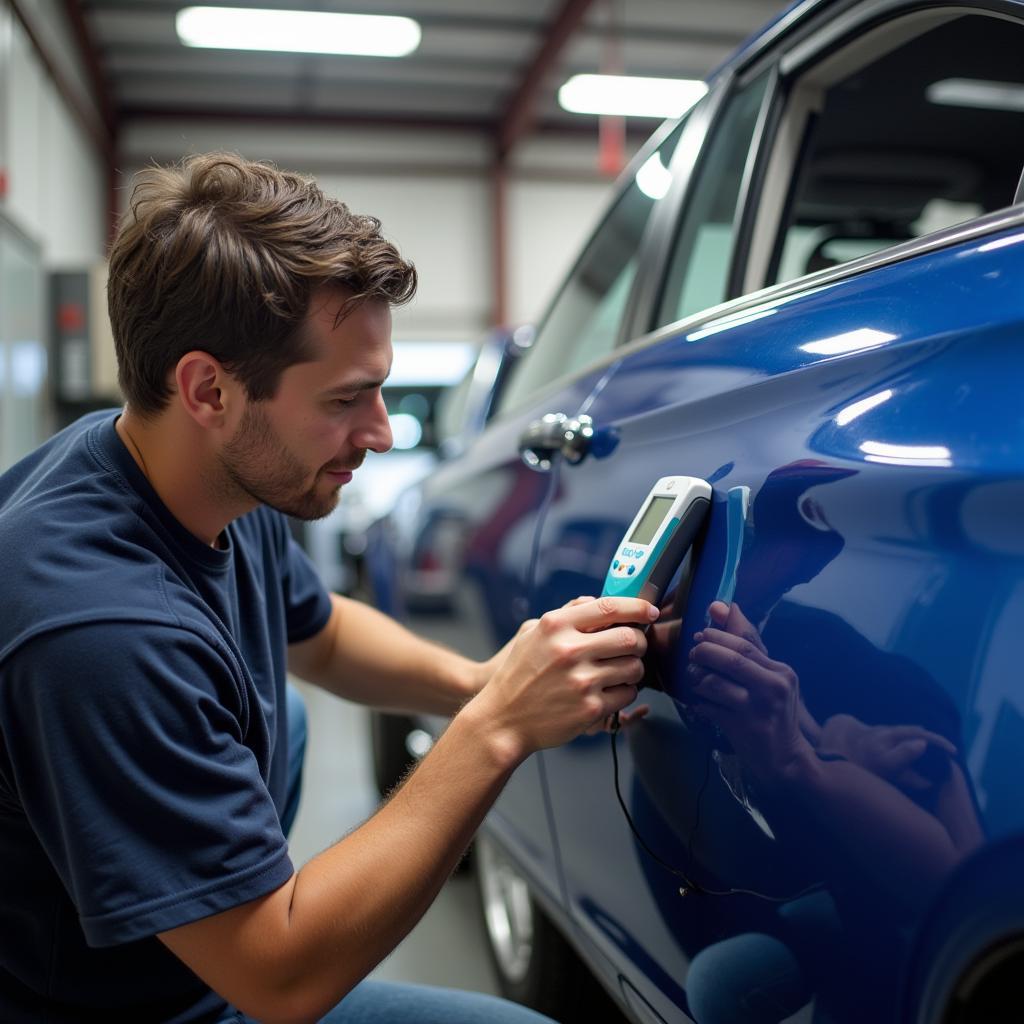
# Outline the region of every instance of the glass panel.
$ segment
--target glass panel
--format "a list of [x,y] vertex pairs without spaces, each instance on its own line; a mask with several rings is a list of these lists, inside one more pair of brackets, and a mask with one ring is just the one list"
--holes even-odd
[[708,152],[699,165],[694,190],[684,210],[655,326],[662,326],[719,303],[726,298],[727,279],[733,254],[735,213],[753,135],[768,80],[767,72],[738,92],[729,102],[714,131]]
[[501,410],[516,407],[553,380],[581,368],[614,348],[620,325],[634,280],[640,243],[655,203],[667,193],[671,178],[668,168],[683,127],[682,120],[656,152],[646,161],[597,230],[548,313],[529,352],[519,362],[501,399]]
[[1024,162],[1024,28],[1014,22],[970,14],[926,31],[833,84],[825,91],[820,111],[809,123],[788,216],[769,283],[802,276],[1011,204]]

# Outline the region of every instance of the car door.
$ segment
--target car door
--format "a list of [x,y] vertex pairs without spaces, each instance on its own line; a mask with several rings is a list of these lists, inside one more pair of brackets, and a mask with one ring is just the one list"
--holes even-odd
[[[608,735],[587,736],[543,754],[554,828],[566,880],[566,895],[580,943],[612,987],[624,980],[666,1021],[688,1021],[683,980],[700,932],[678,892],[685,884],[642,851],[618,804],[611,744],[617,745],[619,788],[647,841],[685,868],[683,828],[697,813],[696,793],[703,776],[707,746],[692,739],[677,706],[679,680],[668,670],[668,693],[645,690],[641,701],[651,709],[642,721],[629,725],[614,741]],[[541,524],[534,590],[535,608],[554,607],[580,594],[599,594],[613,553],[658,475],[693,475],[719,482],[729,474],[723,466],[737,456],[734,447],[713,467],[703,444],[693,441],[703,428],[680,415],[679,361],[665,362],[662,346],[611,361],[601,388],[590,395],[587,408],[597,444],[578,465],[562,460],[552,467],[557,483]],[[710,307],[724,299],[734,237],[733,220],[749,172],[747,155],[769,109],[771,72],[763,70],[732,89],[697,168],[694,193],[687,198],[686,242],[694,251],[695,274],[688,287],[689,300]],[[707,535],[701,535],[701,568],[721,563],[724,550],[722,499],[719,492]],[[652,639],[651,677],[677,647],[668,637],[678,629],[681,604],[674,617],[668,608]],[[636,1005],[638,996],[627,991],[626,999]]]
[[[531,585],[536,555],[534,541],[538,520],[557,483],[546,467],[564,442],[561,421],[541,419],[550,402],[572,417],[601,386],[604,370],[580,374],[579,369],[615,347],[633,287],[650,216],[661,196],[630,178],[596,231],[541,324],[528,350],[518,357],[501,392],[499,414],[458,456],[445,463],[416,491],[412,536],[422,536],[443,520],[449,549],[445,559],[455,567],[456,584],[449,599],[431,615],[411,618],[418,631],[484,660],[513,636],[522,622],[532,615]],[[559,904],[558,871],[543,796],[539,755],[519,768],[502,793],[493,813],[493,824],[502,830],[502,839],[544,898]],[[665,176],[685,126],[683,121],[665,126],[638,155],[638,167],[658,161]]]
[[[598,593],[616,545],[655,479],[682,473],[714,484],[712,512],[651,640],[646,715],[613,736],[584,737],[545,756],[545,780],[577,941],[609,982],[619,979],[662,1019],[713,1024],[753,1012],[761,1019],[897,1020],[922,921],[954,871],[978,855],[986,834],[1018,835],[1024,816],[1001,797],[985,802],[985,766],[997,792],[1009,791],[994,764],[1010,749],[1008,667],[993,636],[1020,627],[1018,548],[1008,562],[972,524],[985,520],[1003,538],[1007,511],[992,503],[1016,472],[1001,453],[1022,426],[1004,374],[1020,374],[1023,308],[1008,279],[1019,262],[1021,212],[1009,207],[1024,158],[1020,135],[1012,114],[950,112],[928,97],[936,84],[980,75],[1012,81],[1022,26],[971,9],[894,7],[881,25],[875,8],[854,8],[742,69],[704,155],[650,304],[650,335],[618,352],[587,410],[601,446],[577,464],[562,464],[538,534],[534,604],[547,607],[580,593]],[[839,788],[826,796],[809,777],[788,788],[766,770],[752,738],[776,728],[766,708],[729,730],[697,712],[686,664],[716,597],[732,605],[729,628],[788,676],[789,713],[815,744],[815,763]],[[849,761],[843,731],[885,746],[885,756]],[[1000,702],[976,703],[981,692],[1002,694],[1002,738],[975,725]],[[790,284],[717,306],[743,289],[792,279]],[[924,151],[932,153],[932,175],[920,175]]]

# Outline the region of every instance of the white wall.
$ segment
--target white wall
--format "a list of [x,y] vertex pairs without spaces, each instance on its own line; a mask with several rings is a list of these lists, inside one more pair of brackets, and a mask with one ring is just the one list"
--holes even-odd
[[[86,268],[102,261],[105,243],[105,163],[88,130],[69,106],[8,0],[0,0],[0,174],[5,187],[0,190],[0,469],[28,452],[54,429],[49,389],[50,321],[47,300],[48,270]],[[58,0],[31,0],[22,6],[51,64],[94,126],[100,121],[88,95],[85,79]]]
[[[97,148],[73,111],[64,102],[24,29],[7,3],[0,0],[0,163],[6,174],[7,193],[0,201],[4,214],[40,247],[45,268],[83,267],[102,258],[105,242],[105,171]],[[34,27],[60,70],[87,109],[91,106],[84,91],[82,70],[70,55],[70,42],[55,28],[64,22],[50,2],[31,5],[35,18]]]
[[[316,176],[324,188],[357,210],[381,217],[385,233],[418,268],[422,282],[415,302],[395,315],[395,335],[403,339],[479,341],[491,326],[495,302],[491,141],[480,132],[291,126],[259,126],[247,123],[146,121],[124,124],[118,144],[118,166],[124,170],[119,200],[123,209],[131,172],[150,162],[169,163],[188,153],[226,148]],[[59,94],[7,0],[0,0],[0,162],[9,188],[0,209],[39,245],[46,268],[73,268],[100,260],[106,241],[106,172],[93,138]],[[536,322],[610,197],[611,182],[596,174],[597,142],[542,138],[528,139],[515,150],[507,179],[507,319],[509,323]],[[92,123],[101,122],[58,0],[22,0],[20,7]]]
[[[407,340],[480,340],[490,327],[494,305],[492,193],[489,140],[480,133],[361,128],[257,127],[247,123],[129,122],[121,137],[122,165],[128,172],[153,161],[164,164],[192,152],[226,149],[316,176],[323,188],[360,212],[372,213],[382,220],[384,232],[417,267],[422,281],[416,300],[395,315],[395,337]],[[532,141],[518,149],[509,170],[507,224],[508,321],[512,324],[536,321],[610,197],[611,183],[586,168],[596,167],[596,138],[593,143]],[[127,187],[120,190],[122,203],[127,199]]]
[[[322,186],[357,210],[379,216],[386,234],[417,267],[422,281],[415,301],[395,315],[395,339],[480,341],[492,326],[495,306],[492,141],[480,131],[308,126],[150,120],[124,124],[118,142],[118,167],[122,169],[118,201],[123,210],[132,173],[147,162],[170,163],[191,152],[227,149],[316,176]],[[72,269],[101,261],[106,241],[106,169],[92,133],[81,122],[82,112],[94,127],[102,123],[59,0],[21,0],[20,8],[76,100],[77,112],[67,105],[7,0],[0,0],[0,163],[8,185],[0,209],[38,247],[44,269]],[[597,174],[597,140],[534,136],[515,149],[507,175],[506,320],[511,325],[538,320],[610,198],[613,183]]]

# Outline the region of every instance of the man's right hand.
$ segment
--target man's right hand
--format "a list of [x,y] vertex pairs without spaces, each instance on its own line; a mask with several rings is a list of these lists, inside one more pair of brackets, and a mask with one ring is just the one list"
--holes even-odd
[[559,609],[549,612],[517,635],[503,662],[483,691],[471,703],[476,713],[485,710],[488,725],[514,745],[521,756],[567,742],[633,702],[644,673],[642,658],[648,641],[638,624],[646,625],[658,618],[658,608],[638,598],[576,599]]

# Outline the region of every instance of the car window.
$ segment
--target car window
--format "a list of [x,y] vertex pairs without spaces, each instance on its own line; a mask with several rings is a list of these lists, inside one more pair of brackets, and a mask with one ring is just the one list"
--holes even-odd
[[598,228],[546,316],[529,351],[519,360],[501,397],[499,412],[519,406],[537,391],[559,377],[574,371],[613,349],[636,273],[638,250],[653,207],[667,191],[671,180],[668,168],[684,124],[681,120],[659,148],[647,159]]
[[783,282],[1012,204],[1024,159],[1024,28],[1013,22],[977,14],[946,16],[944,23],[921,22],[923,28],[911,35],[899,25],[919,24],[908,18],[875,31],[874,55],[865,52],[863,37],[808,71],[797,82],[793,95],[803,94],[807,111],[789,180],[789,195],[764,283]]
[[684,209],[670,260],[669,269],[654,327],[662,326],[719,303],[725,299],[735,233],[734,220],[752,139],[768,82],[768,74],[764,73],[737,92],[729,101],[714,132],[707,155],[701,162],[692,194]]

